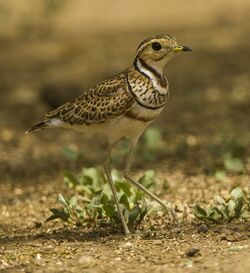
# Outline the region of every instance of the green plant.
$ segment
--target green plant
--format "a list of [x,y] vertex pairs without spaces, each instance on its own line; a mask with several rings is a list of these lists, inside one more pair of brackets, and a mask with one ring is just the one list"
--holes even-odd
[[230,197],[226,199],[220,196],[216,197],[216,206],[211,206],[207,208],[203,208],[197,204],[193,208],[193,212],[196,218],[206,221],[211,222],[217,223],[230,222],[235,219],[239,219],[248,220],[250,219],[250,196],[244,190],[239,187],[232,189]]
[[[67,171],[64,172],[64,179],[66,184],[78,192],[78,197],[75,196],[68,198],[60,193],[58,197],[60,208],[51,208],[52,215],[45,221],[60,219],[66,222],[81,225],[87,222],[101,223],[105,221],[109,221],[115,224],[120,224],[119,218],[110,187],[107,183],[102,171],[98,168],[86,168],[76,175],[74,173]],[[158,206],[153,202],[151,202],[145,198],[144,193],[126,183],[123,178],[120,172],[113,170],[112,174],[118,194],[119,200],[126,220],[129,228],[134,229],[139,225],[146,215],[158,209]],[[155,173],[151,170],[147,170],[141,178],[139,178],[139,182],[144,185],[147,189],[155,187]]]

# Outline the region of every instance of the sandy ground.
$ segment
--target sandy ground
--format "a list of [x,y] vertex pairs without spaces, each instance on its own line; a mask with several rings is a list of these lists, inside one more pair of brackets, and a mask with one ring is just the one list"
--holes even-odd
[[[169,224],[166,215],[159,218],[151,217],[147,218],[142,226],[133,234],[126,237],[121,234],[121,230],[116,230],[90,226],[83,228],[64,225],[56,222],[41,224],[49,215],[48,207],[55,206],[56,192],[68,191],[57,177],[50,177],[51,183],[42,183],[31,185],[18,184],[14,187],[9,183],[1,186],[1,193],[5,193],[1,203],[0,226],[0,237],[1,247],[0,252],[1,272],[116,272],[149,272],[153,270],[157,272],[231,272],[245,273],[249,271],[250,265],[249,261],[250,249],[250,224],[241,222],[222,225],[207,225],[194,220],[189,209],[187,218],[182,219],[182,213],[178,214],[180,218],[180,224]],[[248,187],[249,180],[247,176],[234,177],[230,179],[231,183],[222,185],[213,179],[204,176],[188,177],[182,174],[160,174],[168,177],[170,182],[170,192],[161,198],[172,200],[174,198],[176,206],[191,205],[194,200],[202,200],[206,203],[212,192],[225,191],[232,186],[231,184],[241,181],[241,186]]]

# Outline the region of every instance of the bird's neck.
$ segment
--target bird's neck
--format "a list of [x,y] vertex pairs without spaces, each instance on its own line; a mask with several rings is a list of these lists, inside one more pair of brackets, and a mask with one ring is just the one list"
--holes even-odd
[[147,109],[155,110],[159,109],[163,109],[167,101],[169,96],[167,79],[165,77],[162,79],[157,75],[155,75],[153,71],[139,61],[135,65],[126,71],[127,82],[128,84],[128,89],[136,100],[139,105]]
[[168,83],[166,78],[164,75],[164,66],[159,65],[159,66],[156,67],[154,64],[150,63],[150,64],[143,60],[138,57],[137,57],[134,62],[134,66],[136,70],[140,72],[141,74],[145,76],[151,80],[156,90],[157,90],[161,93],[165,93],[168,87]]

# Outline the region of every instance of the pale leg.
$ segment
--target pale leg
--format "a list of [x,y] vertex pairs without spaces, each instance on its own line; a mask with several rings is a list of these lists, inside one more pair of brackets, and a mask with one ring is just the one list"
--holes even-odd
[[147,194],[153,199],[158,202],[161,206],[169,212],[170,212],[172,217],[173,217],[174,222],[178,222],[178,218],[175,212],[172,208],[170,208],[160,200],[157,196],[152,193],[141,184],[133,179],[134,178],[131,178],[129,173],[130,169],[131,161],[133,156],[133,152],[138,141],[138,138],[136,138],[131,141],[131,142],[128,156],[126,162],[124,173],[124,176],[126,180],[134,185]]
[[112,146],[109,146],[106,160],[104,166],[105,173],[107,177],[107,179],[110,185],[113,195],[117,208],[120,219],[124,230],[124,232],[126,235],[130,233],[130,232],[125,221],[121,208],[119,204],[119,202],[117,194],[113,180],[111,173],[111,166],[110,161],[111,163],[111,158]]

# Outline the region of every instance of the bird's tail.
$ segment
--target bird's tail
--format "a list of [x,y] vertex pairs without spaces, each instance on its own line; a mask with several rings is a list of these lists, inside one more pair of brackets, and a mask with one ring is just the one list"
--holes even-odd
[[35,125],[26,131],[25,134],[27,134],[31,132],[40,130],[48,126],[48,121],[43,121]]

